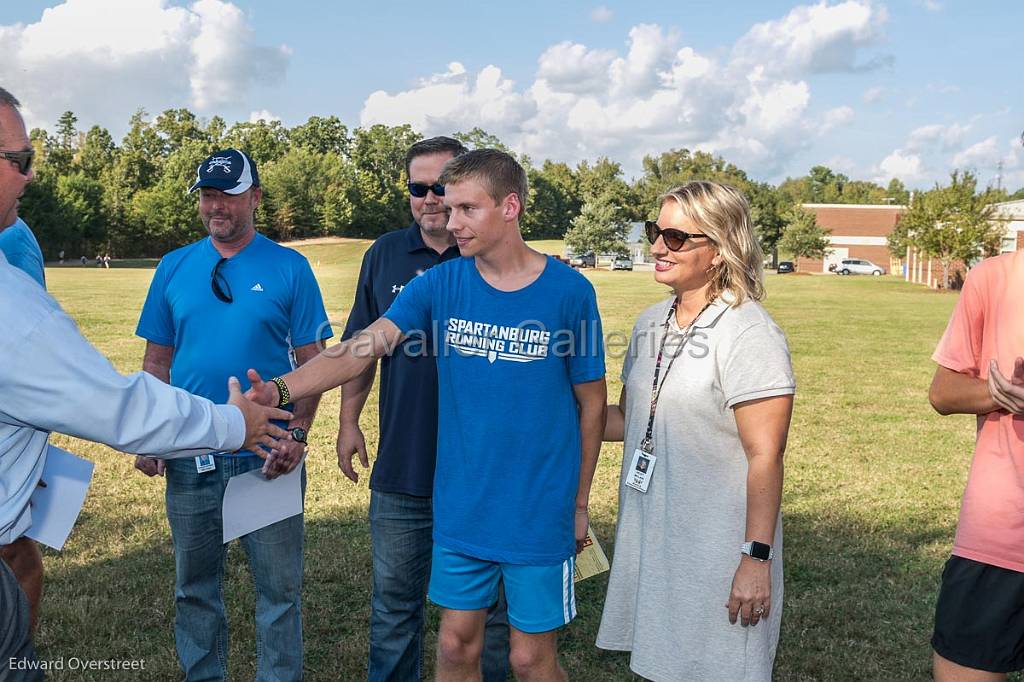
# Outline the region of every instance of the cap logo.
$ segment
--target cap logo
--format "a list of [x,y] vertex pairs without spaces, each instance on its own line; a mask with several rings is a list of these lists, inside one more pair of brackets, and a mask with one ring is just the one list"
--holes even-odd
[[227,174],[231,174],[231,158],[224,156],[216,156],[210,158],[205,172],[209,174],[213,172],[215,168],[221,168],[222,171]]

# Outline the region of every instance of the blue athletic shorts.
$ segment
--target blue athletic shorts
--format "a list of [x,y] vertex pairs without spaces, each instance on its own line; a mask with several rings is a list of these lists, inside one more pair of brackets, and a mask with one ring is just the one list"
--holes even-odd
[[509,623],[518,630],[527,633],[540,633],[556,629],[569,623],[576,615],[575,595],[573,581],[575,556],[552,566],[539,566],[499,563],[474,558],[442,547],[435,542],[433,546],[431,572],[428,595],[431,601],[444,608],[456,610],[473,610],[489,608],[497,602],[499,581],[503,581],[508,608]]

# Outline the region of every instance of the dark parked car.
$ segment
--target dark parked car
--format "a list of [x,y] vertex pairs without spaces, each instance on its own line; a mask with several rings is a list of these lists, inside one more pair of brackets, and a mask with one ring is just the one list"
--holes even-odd
[[783,261],[778,264],[777,273],[780,274],[791,273],[795,270],[793,262],[789,261]]

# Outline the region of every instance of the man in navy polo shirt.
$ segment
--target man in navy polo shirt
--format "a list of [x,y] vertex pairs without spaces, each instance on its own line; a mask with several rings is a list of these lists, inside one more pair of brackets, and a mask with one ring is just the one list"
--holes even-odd
[[[393,355],[382,358],[379,397],[379,446],[371,477],[370,525],[373,550],[373,590],[370,637],[369,680],[421,680],[424,606],[432,549],[432,493],[436,454],[438,406],[436,361],[421,339],[410,338]],[[342,339],[347,340],[382,316],[408,282],[437,264],[460,256],[447,228],[448,213],[443,204],[443,188],[436,184],[445,162],[468,151],[459,141],[446,136],[417,141],[405,157],[413,225],[381,236],[364,255],[353,305]],[[339,467],[354,483],[359,477],[351,462],[357,452],[363,467],[368,466],[365,442],[358,420],[372,385],[376,363],[357,378],[343,385],[337,448]],[[504,599],[489,613],[484,660],[484,680],[506,680],[508,671],[508,630]]]
[[[274,243],[254,230],[254,212],[262,197],[256,165],[244,152],[229,148],[215,153],[198,166],[198,179],[189,192],[199,191],[199,214],[210,236],[165,255],[156,271],[135,333],[147,341],[142,369],[171,384],[221,403],[225,397],[224,376],[243,375],[247,367],[258,366],[271,373],[291,370],[291,352],[299,365],[317,354],[320,342],[331,336],[319,288],[307,260],[297,252]],[[165,473],[167,478],[166,500],[176,559],[176,646],[186,680],[213,680],[226,678],[228,632],[222,590],[226,546],[222,542],[222,499],[229,477],[262,467],[268,478],[287,472],[300,465],[308,432],[319,400],[319,394],[295,403],[291,442],[282,441],[277,453],[264,462],[250,451],[169,461],[138,458],[136,466],[149,476]],[[248,556],[256,587],[257,680],[300,680],[303,673],[301,598],[303,566],[303,518],[301,513],[240,538]]]

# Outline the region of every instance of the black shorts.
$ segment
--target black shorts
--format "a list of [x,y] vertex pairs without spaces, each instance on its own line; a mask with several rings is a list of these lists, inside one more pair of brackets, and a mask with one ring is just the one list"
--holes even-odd
[[936,653],[948,660],[966,667],[993,672],[1009,672],[1024,669],[1024,573],[987,564],[952,555],[945,565],[936,609],[935,624],[932,645]]

